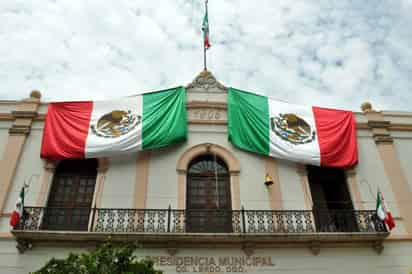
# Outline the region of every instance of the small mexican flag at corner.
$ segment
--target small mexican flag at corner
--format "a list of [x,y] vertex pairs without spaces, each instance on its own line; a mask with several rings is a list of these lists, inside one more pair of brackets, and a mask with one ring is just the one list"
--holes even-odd
[[23,213],[25,189],[25,186],[23,186],[20,192],[18,199],[17,199],[15,208],[10,217],[10,224],[13,228],[16,227],[19,222],[21,217],[22,217]]
[[389,230],[392,230],[395,226],[394,218],[393,217],[386,204],[382,194],[379,190],[377,194],[376,213],[377,215],[380,220],[384,221],[387,226],[388,226]]

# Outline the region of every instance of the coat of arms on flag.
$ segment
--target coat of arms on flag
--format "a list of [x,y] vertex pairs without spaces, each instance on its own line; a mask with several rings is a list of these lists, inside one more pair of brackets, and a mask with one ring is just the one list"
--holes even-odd
[[290,143],[295,145],[308,143],[314,141],[316,136],[315,131],[311,125],[304,120],[304,119],[293,113],[288,113],[284,114],[280,114],[272,118],[271,119],[271,128],[274,133],[279,137],[284,140]]

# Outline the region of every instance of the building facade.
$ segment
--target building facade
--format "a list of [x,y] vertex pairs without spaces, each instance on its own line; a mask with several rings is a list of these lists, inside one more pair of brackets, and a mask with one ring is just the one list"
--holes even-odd
[[[0,175],[0,273],[26,273],[37,270],[52,257],[64,257],[70,252],[79,252],[92,249],[108,239],[115,242],[139,242],[138,256],[154,259],[157,268],[169,273],[391,273],[412,273],[412,113],[374,110],[370,103],[363,104],[360,112],[355,113],[356,118],[359,164],[351,169],[330,169],[307,166],[246,152],[233,147],[227,140],[226,87],[219,83],[210,72],[203,71],[187,88],[188,141],[170,147],[121,157],[57,162],[44,160],[39,157],[47,104],[42,102],[40,93],[34,90],[28,98],[21,101],[0,101]],[[380,188],[396,221],[396,228],[390,232],[375,216],[376,191]],[[29,185],[25,200],[25,215],[19,226],[10,231],[9,218],[24,182]]]

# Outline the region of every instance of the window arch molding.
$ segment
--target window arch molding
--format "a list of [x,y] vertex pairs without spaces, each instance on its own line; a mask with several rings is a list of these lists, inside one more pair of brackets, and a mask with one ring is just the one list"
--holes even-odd
[[177,163],[176,169],[178,174],[178,201],[177,205],[179,209],[185,209],[186,205],[186,196],[187,176],[187,172],[191,161],[199,156],[211,154],[220,157],[224,161],[228,168],[230,176],[232,208],[234,210],[240,209],[240,185],[239,181],[240,165],[238,159],[228,150],[220,145],[208,143],[204,143],[202,144],[196,145],[186,150],[180,157]]
[[205,144],[200,144],[192,147],[187,150],[182,154],[177,163],[177,171],[180,173],[186,173],[189,165],[191,161],[201,155],[208,154],[214,154],[220,157],[226,164],[228,166],[229,172],[231,175],[240,173],[240,166],[239,162],[230,151],[223,147],[219,145],[208,143],[203,143]]

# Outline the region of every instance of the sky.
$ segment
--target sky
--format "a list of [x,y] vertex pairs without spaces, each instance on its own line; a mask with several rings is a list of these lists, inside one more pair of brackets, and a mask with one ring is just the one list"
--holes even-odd
[[[412,18],[412,0],[258,0],[209,0],[209,13],[211,49],[207,51],[208,68],[223,85],[263,94],[292,103],[358,110],[362,102],[369,101],[376,110],[391,110],[412,111]],[[201,24],[204,12],[203,0],[25,0],[1,0],[0,8],[0,100],[17,100],[27,97],[32,89],[41,90],[44,101],[88,100],[108,99],[189,84],[203,68],[203,57]]]

